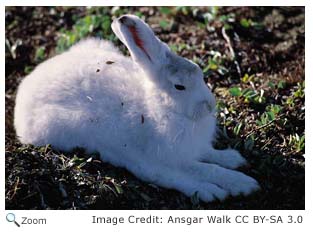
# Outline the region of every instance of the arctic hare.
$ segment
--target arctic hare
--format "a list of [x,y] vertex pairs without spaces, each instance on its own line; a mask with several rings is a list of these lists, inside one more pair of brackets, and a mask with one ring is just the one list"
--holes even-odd
[[235,150],[215,150],[212,146],[216,128],[215,109],[215,98],[206,86],[201,69],[194,63],[171,52],[168,46],[157,38],[147,24],[134,15],[125,15],[113,21],[112,28],[117,37],[125,44],[131,55],[131,59],[122,55],[110,42],[92,38],[80,42],[67,51],[44,62],[22,81],[17,92],[14,124],[21,143],[39,145],[51,144],[54,148],[67,151],[77,147],[84,147],[89,152],[98,151],[101,155],[101,159],[117,166],[124,167],[141,179],[164,187],[178,190],[189,196],[197,193],[200,199],[207,202],[217,199],[221,200],[230,195],[248,194],[258,189],[258,183],[252,178],[240,172],[232,170],[246,163],[244,158]]

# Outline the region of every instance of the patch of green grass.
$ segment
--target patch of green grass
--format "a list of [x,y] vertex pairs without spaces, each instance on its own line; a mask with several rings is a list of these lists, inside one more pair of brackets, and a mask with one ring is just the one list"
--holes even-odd
[[111,27],[111,17],[107,15],[100,15],[96,13],[89,14],[82,18],[77,20],[72,29],[73,30],[66,30],[62,29],[59,34],[59,38],[57,42],[56,50],[58,54],[66,50],[78,41],[91,35],[113,41],[115,37],[112,32]]

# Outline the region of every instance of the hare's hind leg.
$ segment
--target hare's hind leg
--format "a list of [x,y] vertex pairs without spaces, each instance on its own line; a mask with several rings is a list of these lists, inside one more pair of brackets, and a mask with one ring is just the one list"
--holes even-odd
[[219,166],[215,164],[211,164],[199,162],[194,162],[186,164],[184,168],[184,172],[187,173],[198,181],[201,181],[205,183],[215,184],[216,185],[228,192],[233,196],[238,196],[236,195],[242,194],[247,195],[259,189],[259,186],[256,180],[240,172],[224,168]]
[[212,183],[204,182],[198,179],[196,179],[174,168],[169,168],[160,165],[160,167],[148,168],[149,169],[142,168],[138,168],[138,165],[136,169],[131,171],[138,177],[142,179],[160,186],[170,189],[175,189],[181,192],[190,197],[194,194],[198,194],[199,198],[205,202],[209,202],[213,201],[217,199],[220,200],[224,200],[230,193],[217,185]]
[[248,163],[246,161],[239,152],[233,149],[217,150],[212,148],[206,153],[201,155],[199,160],[205,162],[210,163],[214,163],[226,168],[234,169],[244,165]]
[[166,188],[179,190],[181,192],[190,197],[194,194],[197,194],[202,201],[209,202],[213,201],[217,199],[220,200],[224,200],[229,194],[229,192],[218,186],[216,184],[204,182],[196,179],[191,176],[189,176],[182,172],[174,169],[170,169],[172,170],[164,171],[160,172],[157,179],[153,182],[156,184]]
[[[137,177],[142,180],[167,188],[171,189],[175,189],[183,193],[188,196],[192,196],[193,194],[197,193],[200,199],[206,202],[212,201],[216,199],[222,200],[226,198],[229,194],[229,192],[215,184],[202,181],[199,178],[197,179],[187,173],[187,174],[182,171],[181,168],[173,167],[170,165],[158,161],[154,162],[148,161],[141,157],[141,159],[134,160],[130,159],[124,159],[125,163],[115,163],[116,165],[125,167]],[[113,160],[109,160],[114,164]]]

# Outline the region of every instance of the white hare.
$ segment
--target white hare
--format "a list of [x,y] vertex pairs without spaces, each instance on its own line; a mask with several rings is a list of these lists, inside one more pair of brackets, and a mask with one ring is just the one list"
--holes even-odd
[[157,38],[147,24],[135,16],[125,15],[113,21],[112,26],[113,31],[129,50],[132,59],[124,56],[109,42],[96,39],[87,39],[75,45],[68,51],[54,57],[41,64],[21,82],[17,93],[14,124],[21,143],[39,145],[51,144],[54,148],[67,151],[77,147],[86,148],[88,152],[98,151],[101,155],[101,159],[117,166],[124,167],[141,179],[164,187],[178,190],[189,196],[197,193],[201,200],[208,202],[217,199],[221,200],[230,195],[248,194],[258,189],[258,183],[252,178],[240,172],[231,170],[246,163],[244,159],[236,150],[215,150],[212,146],[215,134],[216,123],[215,114],[215,98],[206,86],[201,69],[194,63],[171,52],[168,46]]

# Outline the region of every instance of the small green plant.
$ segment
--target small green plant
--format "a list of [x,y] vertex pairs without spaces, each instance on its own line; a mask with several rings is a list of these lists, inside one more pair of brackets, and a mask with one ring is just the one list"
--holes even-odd
[[245,28],[248,28],[253,27],[257,29],[261,29],[263,26],[262,24],[254,21],[252,19],[242,18],[240,21],[240,25]]
[[170,24],[171,23],[166,20],[160,20],[159,24],[162,29],[165,30],[169,29],[170,25]]
[[21,39],[17,39],[12,45],[8,39],[6,39],[5,42],[5,49],[7,53],[11,53],[10,54],[13,59],[16,59],[16,51],[19,46],[23,44],[23,43]]
[[35,57],[34,59],[36,63],[38,63],[44,60],[46,56],[45,51],[45,47],[42,46],[37,48],[35,53]]
[[142,12],[138,11],[137,10],[134,14],[140,18],[142,18],[144,15]]
[[265,113],[263,113],[260,118],[260,120],[256,120],[256,124],[259,126],[263,126],[267,124],[272,121],[273,121],[274,118],[272,114],[267,112]]
[[216,51],[210,51],[210,53],[211,57],[209,57],[207,66],[204,68],[203,72],[205,73],[209,71],[213,71],[217,72],[221,75],[226,75],[224,74],[228,73],[228,69],[223,65],[224,61],[224,57],[222,56],[220,52]]
[[291,96],[288,97],[285,103],[286,104],[290,107],[294,107],[295,105],[296,100],[299,99],[303,99],[305,96],[305,83],[304,81],[301,83],[297,83],[296,90],[293,92],[292,92]]
[[234,134],[237,136],[238,136],[242,126],[243,125],[242,122],[240,122],[237,124],[236,125],[233,130]]
[[230,92],[231,96],[237,97],[242,96],[242,92],[240,88],[238,87],[233,87],[229,89],[229,94]]
[[163,14],[166,15],[170,15],[172,12],[171,8],[167,7],[160,7],[159,11]]
[[71,30],[67,30],[61,29],[56,49],[57,53],[60,53],[67,49],[75,43],[81,39],[91,35],[111,40],[115,39],[111,31],[111,18],[107,15],[91,14],[77,20],[77,21]]
[[247,88],[242,90],[238,87],[233,87],[229,89],[229,94],[230,92],[231,96],[237,97],[241,97],[243,99],[244,103],[250,103],[263,104],[266,102],[266,98],[264,96],[264,91],[262,88],[260,91]]
[[266,111],[262,114],[259,120],[256,120],[256,124],[259,126],[263,126],[270,123],[277,118],[282,109],[282,107],[278,105],[273,105],[273,104],[271,105],[266,107]]
[[170,44],[169,46],[171,50],[177,53],[179,53],[183,51],[185,49],[191,49],[189,45],[184,43],[180,43],[178,44]]
[[209,8],[208,6],[208,11],[205,13],[203,15],[205,22],[205,24],[207,24],[215,20],[216,20],[218,13],[219,7],[217,6],[210,6]]
[[[235,14],[233,13],[224,14],[220,14],[220,7],[216,6],[208,6],[206,12],[202,14],[202,16],[204,19],[204,25],[206,25],[208,29],[214,31],[215,29],[215,27],[214,26],[210,26],[211,23],[216,22],[217,22],[223,25],[225,28],[227,30],[232,28],[231,23],[234,22],[235,22]],[[195,11],[194,9],[193,13]]]
[[269,81],[268,83],[268,87],[272,89],[273,90],[277,90],[278,88],[278,90],[282,89],[281,90],[286,88],[286,82],[282,80],[281,79],[278,83],[274,81]]
[[277,88],[280,89],[284,89],[286,86],[286,82],[281,80],[280,80],[277,85]]
[[25,66],[24,71],[25,74],[28,74],[32,72],[34,68],[33,66],[27,66],[29,65]]
[[304,90],[305,88],[305,82],[301,82],[303,83],[297,83],[297,90],[293,93],[295,94],[293,94],[295,98],[304,98],[305,94]]
[[243,27],[248,28],[253,24],[253,21],[250,19],[242,18],[240,21],[240,25]]
[[296,133],[294,134],[289,136],[289,141],[288,143],[291,147],[292,145],[292,148],[298,152],[303,151],[304,151],[305,147],[305,135],[300,136]]
[[254,74],[250,75],[246,73],[241,79],[242,82],[245,83],[253,82],[254,80],[255,75]]

